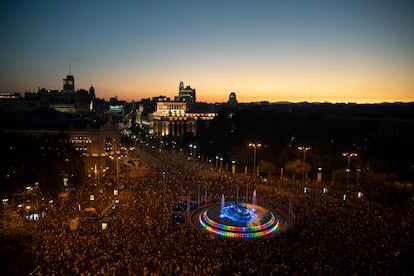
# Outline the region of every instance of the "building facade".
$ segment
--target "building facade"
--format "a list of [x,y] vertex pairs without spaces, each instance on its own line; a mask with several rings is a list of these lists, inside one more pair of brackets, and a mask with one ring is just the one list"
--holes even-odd
[[[96,118],[82,118],[82,120],[70,118],[63,116],[53,118],[50,116],[41,117],[34,115],[30,119],[13,117],[11,118],[0,118],[1,131],[5,133],[12,133],[35,136],[52,135],[62,135],[67,137],[69,143],[73,144],[76,151],[81,154],[85,162],[85,167],[86,173],[93,166],[106,167],[106,160],[109,156],[119,154],[120,150],[119,144],[121,135],[119,129],[111,123],[96,122]],[[7,122],[2,121],[7,119]]]
[[75,81],[74,76],[69,74],[63,81],[63,90],[52,90],[43,88],[39,88],[37,92],[26,92],[23,97],[17,96],[16,94],[12,97],[5,95],[0,98],[0,112],[27,112],[37,108],[43,108],[48,107],[64,113],[79,114],[85,114],[94,110],[95,93],[95,89],[91,86],[89,90],[82,89],[75,91]]
[[157,102],[156,110],[153,114],[153,134],[156,136],[181,136],[185,134],[189,133],[196,134],[196,122],[195,118],[189,117],[186,112],[187,108],[187,102]]
[[152,101],[146,101],[141,103],[137,109],[137,123],[144,129],[155,136],[170,136],[179,137],[185,135],[195,136],[197,133],[197,126],[199,122],[212,120],[217,114],[217,108],[212,105],[195,103],[196,95],[195,90],[188,86],[185,89],[183,82],[180,82],[179,89],[179,95],[175,97],[175,101],[172,101],[168,98],[164,96],[153,98]]
[[192,88],[189,86],[184,87],[184,84],[182,80],[179,85],[179,91],[178,96],[175,96],[175,101],[177,101],[181,102],[181,101],[185,102],[190,106],[196,103],[196,90]]

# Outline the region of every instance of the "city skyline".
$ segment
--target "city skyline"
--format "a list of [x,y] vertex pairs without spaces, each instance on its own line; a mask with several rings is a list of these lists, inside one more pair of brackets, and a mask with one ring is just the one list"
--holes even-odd
[[30,1],[0,3],[4,16],[0,19],[3,36],[0,53],[0,92],[36,91],[38,87],[61,90],[63,78],[71,71],[75,78],[76,89],[94,86],[98,97],[108,99],[112,97],[129,101],[163,95],[173,98],[177,93],[180,80],[196,89],[198,101],[207,102],[226,102],[230,93],[235,91],[239,102],[265,101],[378,103],[383,102],[414,102],[414,42],[413,19],[414,4],[409,1],[316,1],[207,1],[127,1],[115,4],[109,1],[74,1],[70,3],[51,1],[34,2]]

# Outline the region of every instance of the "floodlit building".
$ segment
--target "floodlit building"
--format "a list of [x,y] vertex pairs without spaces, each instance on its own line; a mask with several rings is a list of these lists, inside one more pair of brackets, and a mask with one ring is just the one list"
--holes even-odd
[[183,82],[180,82],[179,89],[179,95],[175,97],[175,101],[172,101],[168,98],[164,96],[157,97],[150,101],[142,102],[137,110],[137,122],[140,126],[148,131],[155,136],[177,136],[177,137],[185,135],[195,136],[197,133],[197,127],[198,123],[211,120],[216,116],[218,112],[215,105],[200,103],[195,103],[196,95],[196,91],[189,86],[185,88]]

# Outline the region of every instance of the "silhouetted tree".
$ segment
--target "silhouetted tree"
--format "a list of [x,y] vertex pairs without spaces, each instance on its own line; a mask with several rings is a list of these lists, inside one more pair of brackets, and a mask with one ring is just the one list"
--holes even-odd
[[34,257],[31,251],[31,240],[34,232],[33,225],[29,222],[19,213],[6,209],[2,209],[0,212],[0,253],[1,275],[28,275],[34,264]]
[[83,161],[80,155],[68,141],[67,136],[61,135],[44,135],[39,137],[13,134],[0,134],[2,144],[0,149],[1,153],[0,164],[1,173],[0,178],[2,185],[1,189],[4,191],[21,191],[27,186],[38,182],[43,193],[56,194],[63,188],[63,177],[69,177],[69,185],[80,185],[84,180],[84,170]]

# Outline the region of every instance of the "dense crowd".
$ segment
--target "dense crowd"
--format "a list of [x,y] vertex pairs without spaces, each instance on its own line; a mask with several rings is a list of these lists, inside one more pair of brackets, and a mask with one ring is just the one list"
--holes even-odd
[[[233,176],[220,170],[213,164],[196,160],[186,154],[142,147],[135,152],[148,166],[146,173],[121,177],[119,185],[124,185],[127,189],[120,191],[119,195],[114,195],[113,190],[116,186],[114,180],[106,180],[104,188],[93,203],[88,199],[90,184],[80,189],[67,199],[58,201],[48,215],[38,222],[38,231],[33,244],[38,266],[37,273],[43,275],[238,275],[325,274],[363,275],[367,274],[390,275],[408,275],[414,273],[414,268],[408,258],[413,253],[414,238],[412,232],[414,220],[413,208],[402,211],[386,208],[374,202],[356,198],[343,200],[339,197],[321,193],[316,186],[311,189],[312,193],[304,194],[292,181],[271,179],[266,182],[242,175]],[[295,214],[295,223],[291,225],[289,230],[262,239],[238,240],[215,236],[187,223],[179,225],[173,223],[171,212],[179,199],[189,195],[201,205],[219,200],[222,193],[231,198],[245,195],[246,184],[249,191],[256,189],[258,204],[270,209],[291,205]],[[70,230],[68,221],[76,217],[80,219],[78,230]],[[107,215],[101,212],[114,205],[113,199],[121,200]],[[92,204],[97,214],[87,213],[84,209]],[[101,221],[108,221],[108,229],[101,229]]]

